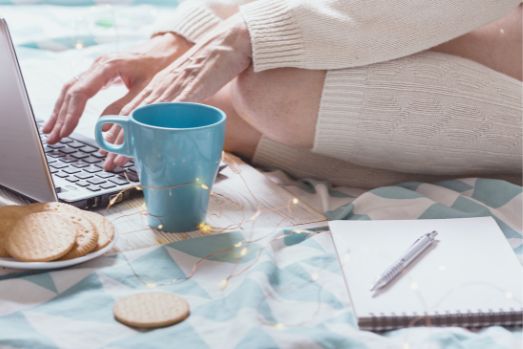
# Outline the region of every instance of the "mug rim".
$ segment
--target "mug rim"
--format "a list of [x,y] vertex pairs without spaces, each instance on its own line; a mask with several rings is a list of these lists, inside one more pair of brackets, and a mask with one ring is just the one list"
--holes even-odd
[[[132,121],[144,127],[160,130],[170,130],[183,131],[200,130],[217,126],[224,123],[227,118],[226,113],[220,109],[213,106],[201,103],[189,102],[161,102],[142,106],[136,109],[131,113],[130,117]],[[185,128],[164,127],[147,124],[137,120],[134,116],[135,112],[145,109],[153,108],[162,105],[172,105],[177,104],[190,105],[200,107],[207,109],[211,109],[215,111],[220,115],[220,119],[213,123],[207,125],[195,127]]]

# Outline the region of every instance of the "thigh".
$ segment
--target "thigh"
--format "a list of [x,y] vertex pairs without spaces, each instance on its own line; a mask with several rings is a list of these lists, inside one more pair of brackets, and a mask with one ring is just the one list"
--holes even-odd
[[231,86],[231,101],[240,116],[265,136],[273,140],[292,146],[311,148],[313,144],[316,125],[325,77],[325,71],[306,70],[291,68],[277,69],[256,73],[251,68],[242,74]]
[[455,55],[475,61],[495,70],[522,81],[522,20],[523,6],[519,6],[503,18],[441,45],[435,47],[431,50]]

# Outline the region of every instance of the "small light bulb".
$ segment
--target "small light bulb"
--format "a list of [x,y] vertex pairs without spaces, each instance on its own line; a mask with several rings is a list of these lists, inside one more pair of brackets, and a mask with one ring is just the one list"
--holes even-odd
[[293,204],[296,205],[300,203],[298,202],[300,202],[298,198],[293,198],[292,201]]
[[220,281],[219,285],[220,289],[225,290],[223,289],[227,288],[228,284],[228,280],[226,279],[224,279]]
[[136,190],[141,191],[143,190],[142,186],[136,186]]
[[286,326],[282,323],[275,323],[273,327],[278,330],[283,330],[285,327]]
[[163,230],[164,227],[163,224],[159,224],[157,227],[158,230]]
[[199,231],[203,233],[203,234],[207,234],[212,233],[212,227],[209,225],[203,222],[198,225],[198,227]]
[[209,190],[209,187],[205,184],[203,183],[199,186],[204,190]]

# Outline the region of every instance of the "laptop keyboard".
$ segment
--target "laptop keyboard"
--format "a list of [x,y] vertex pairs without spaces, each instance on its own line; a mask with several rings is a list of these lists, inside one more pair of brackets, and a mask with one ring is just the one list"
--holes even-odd
[[[106,157],[100,153],[98,148],[92,146],[70,137],[64,138],[58,143],[52,145],[46,144],[46,135],[40,131],[40,137],[41,137],[51,173],[55,177],[64,179],[70,185],[86,189],[94,193],[107,190],[117,190],[130,184],[130,182],[138,182],[138,176],[134,166],[134,162],[130,161],[122,167],[115,168],[112,172],[107,172],[103,170],[103,164]],[[57,193],[61,192],[64,188],[56,187]],[[39,130],[42,123],[38,122]]]

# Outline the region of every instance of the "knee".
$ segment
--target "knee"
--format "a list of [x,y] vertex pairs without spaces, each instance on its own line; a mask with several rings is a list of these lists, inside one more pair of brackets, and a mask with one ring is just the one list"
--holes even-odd
[[271,70],[255,74],[251,67],[237,78],[231,87],[231,101],[238,114],[265,136],[273,140],[287,145],[301,147],[310,147],[314,133],[316,120],[323,83],[324,72],[307,71],[288,68]]

